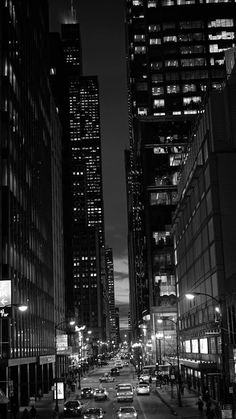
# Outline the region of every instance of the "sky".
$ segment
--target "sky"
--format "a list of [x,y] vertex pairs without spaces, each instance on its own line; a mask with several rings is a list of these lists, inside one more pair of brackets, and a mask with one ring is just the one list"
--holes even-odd
[[105,225],[106,245],[113,248],[115,278],[115,294],[116,304],[120,310],[121,329],[127,327],[127,317],[129,309],[128,261],[127,250],[127,214],[124,151],[128,146],[129,142],[128,135],[127,79],[126,72],[125,45],[124,10],[124,0],[49,0],[50,8],[50,27],[52,31],[60,32],[60,24],[68,22],[71,1],[76,9],[81,34],[83,65],[83,75],[97,75],[99,80],[102,148],[102,162],[103,176]]

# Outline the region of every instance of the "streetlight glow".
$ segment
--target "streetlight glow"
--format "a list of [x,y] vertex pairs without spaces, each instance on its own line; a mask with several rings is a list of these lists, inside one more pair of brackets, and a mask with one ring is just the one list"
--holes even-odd
[[21,305],[18,307],[19,311],[24,312],[28,310],[28,306],[26,305]]
[[186,295],[185,293],[185,297],[190,300],[193,300],[195,297],[195,295],[191,293],[187,293]]

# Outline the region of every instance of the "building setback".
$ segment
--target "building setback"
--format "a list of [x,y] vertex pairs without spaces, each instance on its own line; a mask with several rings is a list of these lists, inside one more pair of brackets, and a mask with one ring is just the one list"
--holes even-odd
[[[0,115],[1,149],[1,164],[2,174],[0,186],[1,194],[0,215],[1,219],[0,274],[1,295],[6,297],[0,305],[24,303],[28,305],[28,311],[23,314],[18,313],[13,305],[7,317],[0,317],[1,328],[0,344],[1,358],[0,363],[1,389],[18,405],[27,405],[29,398],[37,393],[39,388],[46,393],[50,390],[53,382],[53,365],[55,360],[54,325],[55,318],[64,317],[65,309],[63,294],[64,283],[61,184],[61,129],[50,87],[48,72],[46,43],[48,32],[48,10],[46,1],[24,2],[6,0],[0,4],[0,89],[1,111]],[[6,296],[1,289],[8,280],[10,293]],[[11,388],[5,383],[12,383]]]
[[[234,388],[236,343],[235,336],[236,325],[235,318],[236,267],[235,258],[235,237],[236,225],[235,218],[236,204],[235,193],[236,139],[235,99],[236,89],[236,75],[234,71],[222,92],[212,92],[197,123],[192,137],[191,148],[178,186],[179,202],[174,218],[174,231],[177,277],[177,285],[179,300],[180,334],[182,341],[182,354],[181,366],[183,375],[195,389],[202,391],[208,387],[211,397],[224,404],[232,402],[233,394],[229,392],[229,388]],[[191,292],[201,293],[190,301],[185,298],[185,294]]]

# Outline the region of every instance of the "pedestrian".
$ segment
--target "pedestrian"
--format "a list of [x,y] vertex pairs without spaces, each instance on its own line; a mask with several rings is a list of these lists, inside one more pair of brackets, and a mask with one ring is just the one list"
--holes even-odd
[[181,394],[184,395],[185,384],[183,382],[181,385]]
[[32,406],[32,408],[30,410],[30,415],[32,419],[35,419],[36,418],[37,412],[34,406]]
[[202,414],[203,410],[204,403],[201,396],[200,395],[196,404],[198,405],[198,409],[200,413],[201,412]]
[[210,398],[206,403],[206,415],[208,418],[209,413],[210,415],[211,407],[211,403]]
[[27,408],[25,408],[22,414],[22,417],[20,418],[25,419],[30,419],[30,417],[29,412]]
[[42,396],[42,390],[40,387],[38,390],[38,396],[39,402],[41,400]]

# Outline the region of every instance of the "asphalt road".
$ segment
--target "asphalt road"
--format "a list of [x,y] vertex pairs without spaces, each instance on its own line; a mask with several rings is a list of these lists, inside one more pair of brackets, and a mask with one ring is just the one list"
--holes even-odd
[[[117,410],[122,406],[134,406],[138,412],[138,419],[157,419],[158,417],[161,419],[173,419],[173,416],[170,411],[161,401],[155,392],[155,387],[153,387],[150,395],[137,395],[135,393],[133,402],[117,402],[116,397],[116,385],[119,383],[130,383],[135,387],[137,383],[137,377],[132,366],[125,366],[120,371],[120,376],[116,377],[114,383],[102,383],[102,386],[108,390],[108,400],[104,401],[95,401],[94,399],[82,400],[84,404],[84,408],[91,407],[101,407],[105,412],[104,419],[117,419]],[[114,365],[114,362],[110,361],[108,366],[104,366],[90,372],[89,376],[85,377],[81,380],[81,388],[88,387],[96,388],[100,386],[99,379],[105,372],[109,372]]]

